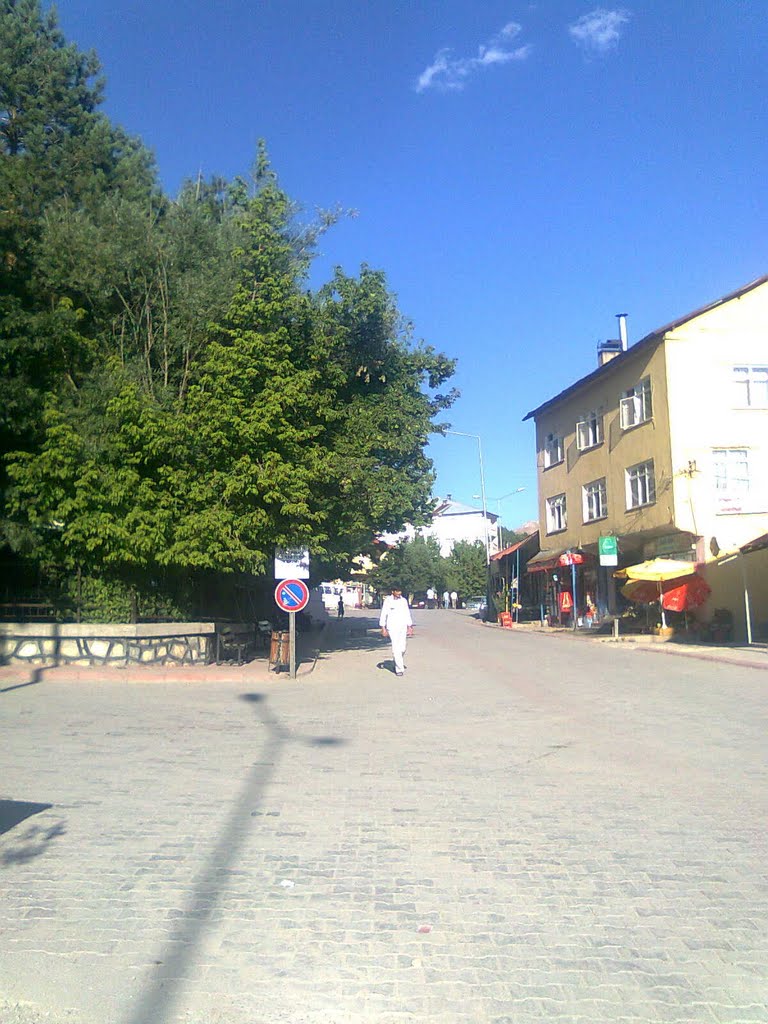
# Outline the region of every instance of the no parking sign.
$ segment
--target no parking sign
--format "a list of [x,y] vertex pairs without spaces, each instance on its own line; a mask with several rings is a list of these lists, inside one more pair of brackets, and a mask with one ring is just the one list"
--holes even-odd
[[296,579],[280,580],[275,589],[275,599],[279,608],[286,612],[299,612],[305,608],[309,600],[309,589],[303,580]]

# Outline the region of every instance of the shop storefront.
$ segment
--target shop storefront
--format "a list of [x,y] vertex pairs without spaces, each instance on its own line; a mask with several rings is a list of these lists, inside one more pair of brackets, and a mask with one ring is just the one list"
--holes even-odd
[[539,535],[537,531],[523,539],[491,556],[489,565],[490,571],[491,594],[493,598],[497,613],[504,611],[511,614],[515,622],[538,620],[541,614],[542,595],[539,579],[526,573],[527,563],[539,552]]
[[542,551],[528,562],[527,573],[542,574],[543,584],[542,619],[553,625],[590,625],[598,621],[597,592],[597,567],[594,557],[580,549],[563,549],[554,551]]

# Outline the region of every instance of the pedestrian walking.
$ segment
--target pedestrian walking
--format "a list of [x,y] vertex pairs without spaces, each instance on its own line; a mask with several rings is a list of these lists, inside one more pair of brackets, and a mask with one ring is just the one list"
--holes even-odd
[[382,636],[390,639],[396,675],[403,676],[405,669],[404,659],[407,643],[407,638],[413,636],[413,624],[410,609],[407,600],[403,597],[401,589],[397,587],[393,587],[390,595],[384,599],[380,619],[380,624]]
[[450,595],[448,591],[444,591],[442,596],[444,609],[448,609],[450,606]]
[[450,595],[451,607],[455,609],[458,608],[458,596],[457,591],[453,590]]
[[436,591],[431,586],[426,590],[427,608],[430,609],[434,609],[436,605],[435,602],[436,596]]
[[337,607],[337,614],[339,619],[344,619],[345,609],[343,598],[340,594]]

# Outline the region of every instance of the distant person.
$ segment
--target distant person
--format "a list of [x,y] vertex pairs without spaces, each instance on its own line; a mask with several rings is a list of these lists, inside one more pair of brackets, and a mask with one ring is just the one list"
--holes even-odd
[[431,586],[426,590],[427,606],[428,609],[435,609],[436,591]]
[[443,592],[443,607],[447,610],[450,606],[450,595],[447,590]]
[[340,596],[339,597],[337,608],[337,614],[339,619],[344,619],[345,609],[343,598],[344,597]]
[[404,659],[407,645],[407,638],[413,636],[413,625],[410,608],[399,587],[392,587],[391,595],[384,598],[380,619],[380,624],[382,636],[390,639],[396,675],[403,676],[405,669]]
[[455,609],[458,608],[458,596],[457,591],[453,590],[450,595],[451,607]]

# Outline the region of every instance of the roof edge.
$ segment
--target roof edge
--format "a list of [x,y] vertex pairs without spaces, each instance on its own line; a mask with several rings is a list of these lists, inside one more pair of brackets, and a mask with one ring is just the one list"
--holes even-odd
[[522,422],[532,419],[552,405],[575,392],[595,379],[602,373],[616,367],[619,363],[623,364],[629,356],[657,341],[661,341],[667,334],[688,322],[726,303],[739,298],[758,287],[768,282],[768,273],[706,305],[698,308],[653,331],[604,365],[598,367],[528,413],[523,418]]

